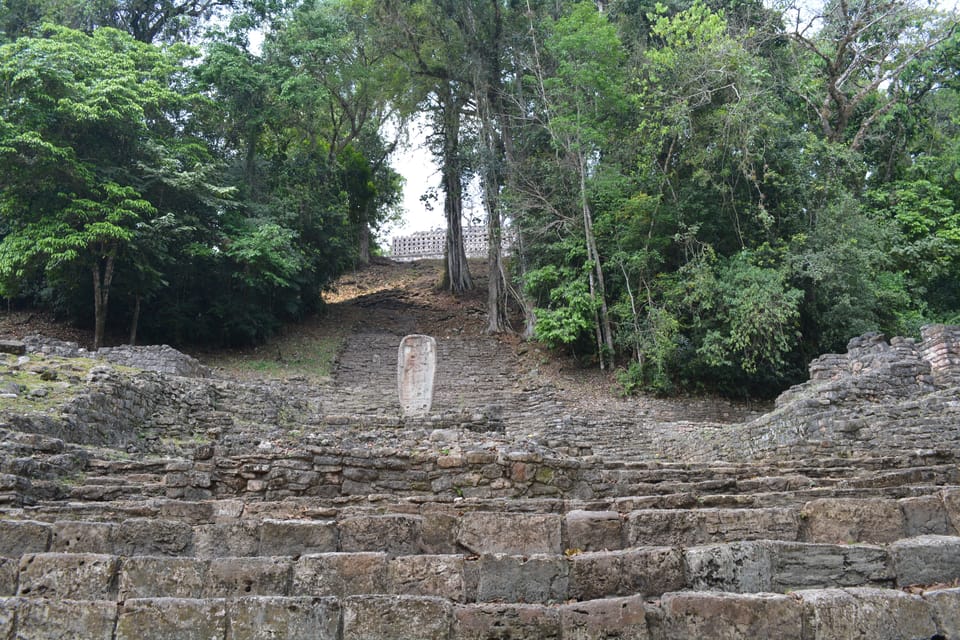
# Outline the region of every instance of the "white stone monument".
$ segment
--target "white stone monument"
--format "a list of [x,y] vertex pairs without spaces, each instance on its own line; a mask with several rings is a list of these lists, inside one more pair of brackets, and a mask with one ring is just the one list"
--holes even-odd
[[423,416],[429,412],[432,404],[433,385],[436,368],[436,342],[433,337],[425,335],[408,335],[401,340],[398,355],[398,389],[402,415],[407,416]]

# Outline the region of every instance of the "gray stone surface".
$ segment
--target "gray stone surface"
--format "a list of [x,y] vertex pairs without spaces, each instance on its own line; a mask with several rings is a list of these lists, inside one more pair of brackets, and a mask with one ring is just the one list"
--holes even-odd
[[930,606],[940,634],[947,640],[960,640],[960,588],[953,588],[925,592],[922,597]]
[[903,514],[904,522],[904,535],[910,537],[924,535],[956,535],[948,520],[948,516],[942,496],[936,495],[905,498],[900,500],[899,505]]
[[201,600],[166,598],[155,599],[134,599],[125,601],[120,607],[114,640],[213,640],[226,637],[227,628],[226,600]]
[[709,638],[713,640],[749,640],[761,638],[776,638],[780,640],[806,640],[802,634],[801,613],[800,604],[795,598],[783,595],[763,594],[733,594],[702,592],[664,594],[661,600],[662,616],[658,633],[653,637],[666,639],[681,638]]
[[293,564],[290,558],[256,557],[258,558],[216,558],[211,560],[206,574],[204,596],[208,598],[222,597],[231,598],[250,596],[286,596],[291,582]]
[[424,335],[408,335],[402,339],[398,352],[398,365],[397,372],[399,397],[402,416],[422,416],[430,412],[433,400],[434,379],[437,366],[437,350],[436,341],[433,337]]
[[0,597],[0,638],[8,639],[13,637],[15,629],[16,615],[16,611],[19,605],[19,599],[13,598]]
[[22,555],[32,553],[42,553],[48,551],[51,538],[51,528],[49,524],[30,521],[0,520],[0,557],[18,558]]
[[479,554],[490,553],[509,553],[526,555],[540,553],[562,553],[561,535],[562,517],[554,514],[539,514],[488,512],[471,512],[463,515],[457,537],[457,542],[469,551]]
[[24,599],[20,601],[17,611],[17,640],[113,640],[114,629],[117,618],[117,606],[115,602],[65,600],[55,599]]
[[374,553],[331,553],[302,556],[294,565],[292,594],[316,596],[347,596],[367,594],[387,594],[387,555],[383,553]]
[[177,558],[137,556],[122,559],[119,582],[119,600],[165,597],[195,599],[204,597],[208,561],[192,558]]
[[772,553],[772,591],[784,592],[802,589],[857,586],[891,586],[894,579],[886,548],[868,545],[833,545],[790,543],[774,543],[770,545]]
[[715,542],[766,539],[797,540],[799,528],[798,516],[792,509],[780,508],[764,508],[760,509],[700,509],[694,510],[646,509],[634,511],[629,514],[627,539],[630,546],[657,545],[674,545],[687,546]]
[[801,533],[802,541],[833,544],[841,544],[854,542],[887,543],[894,541],[901,537],[904,528],[902,511],[897,503],[889,500],[873,499],[845,499],[829,498],[808,502],[801,511],[801,517],[803,524]]
[[339,522],[340,540],[340,549],[345,552],[360,551],[381,551],[397,555],[420,553],[422,520],[418,516],[396,515],[384,515],[382,516],[364,516],[345,518]]
[[256,522],[225,523],[227,522],[199,526],[194,528],[193,535],[193,544],[195,555],[203,558],[256,556],[259,552],[260,542],[260,529]]
[[738,593],[752,593],[772,590],[774,572],[770,544],[765,542],[744,542],[740,543],[722,544],[689,548],[684,551],[685,572],[690,588],[701,591],[714,590]]
[[889,546],[898,586],[960,583],[960,537],[929,535],[900,540]]
[[615,550],[623,548],[621,515],[615,511],[595,511],[571,510],[565,515],[564,522],[566,534],[567,545],[571,550],[590,551]]
[[559,612],[556,608],[539,605],[509,604],[458,605],[454,611],[454,620],[452,637],[461,640],[520,639],[557,640],[561,639],[561,624]]
[[391,558],[387,568],[387,582],[391,593],[400,595],[444,597],[454,602],[463,602],[467,596],[464,563],[464,558],[460,555],[413,555]]
[[[4,558],[0,557],[0,598],[15,596],[18,588],[18,561],[11,558]],[[0,634],[0,638],[4,637]]]
[[19,584],[18,595],[33,598],[48,598],[74,600],[114,600],[116,595],[116,580],[119,563],[118,558],[114,556],[94,554],[70,554],[47,553],[26,555],[21,558],[19,568]]
[[605,640],[615,638],[622,640],[648,640],[649,634],[643,598],[638,596],[622,598],[612,598],[565,605],[560,608],[560,624],[564,640]]
[[373,596],[351,596],[343,601],[343,637],[353,640],[445,640],[449,638],[453,615],[451,604],[444,599],[407,596]]
[[144,555],[186,555],[193,543],[193,529],[186,523],[170,520],[147,518],[132,518],[123,521],[113,531],[114,553],[125,556]]
[[479,580],[477,600],[481,602],[495,602],[499,601],[529,603],[547,603],[561,601],[567,598],[569,579],[569,565],[562,556],[535,555],[529,556],[516,556],[497,554],[485,554],[480,557]]
[[300,598],[240,598],[227,601],[227,614],[230,621],[226,640],[277,640],[282,639],[339,640],[340,604],[334,599]]
[[60,521],[53,524],[53,537],[50,551],[60,552],[110,554],[114,553],[114,541],[113,531],[114,527],[111,523],[78,521]]
[[288,520],[265,519],[261,524],[260,531],[259,554],[278,556],[284,555],[295,556],[338,551],[338,529],[334,521]]
[[875,640],[901,640],[905,638],[932,638],[938,631],[930,605],[920,597],[898,591],[857,588],[858,589],[799,591],[794,594],[802,600],[805,627],[808,631],[808,637],[814,640],[849,640],[855,638]]

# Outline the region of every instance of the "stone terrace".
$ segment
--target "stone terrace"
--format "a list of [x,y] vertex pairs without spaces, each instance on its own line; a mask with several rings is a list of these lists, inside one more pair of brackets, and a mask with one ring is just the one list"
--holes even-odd
[[364,310],[344,348],[331,381],[317,386],[302,380],[245,382],[216,378],[177,352],[152,349],[138,362],[135,349],[91,359],[63,344],[28,340],[30,353],[0,360],[0,485],[0,638],[324,638],[541,638],[578,639],[775,638],[960,638],[960,399],[960,327],[930,327],[921,342],[868,336],[852,341],[847,354],[823,357],[811,365],[811,381],[784,394],[773,411],[759,416],[748,407],[697,402],[685,410],[612,401],[587,412],[563,392],[520,369],[514,348],[488,337],[438,334],[439,362],[434,412],[425,418],[401,419],[394,391],[396,351],[401,336],[421,330],[419,302],[390,291],[357,300]]

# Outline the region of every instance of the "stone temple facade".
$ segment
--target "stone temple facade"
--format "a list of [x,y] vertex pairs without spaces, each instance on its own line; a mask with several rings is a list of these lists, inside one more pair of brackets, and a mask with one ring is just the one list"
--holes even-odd
[[[432,230],[418,232],[405,236],[394,237],[392,242],[391,257],[398,261],[407,261],[419,259],[443,259],[447,232],[444,228],[437,228]],[[487,256],[488,250],[487,229],[486,225],[471,225],[463,228],[464,241],[467,258],[483,258]],[[506,237],[503,245],[506,252],[511,244]]]

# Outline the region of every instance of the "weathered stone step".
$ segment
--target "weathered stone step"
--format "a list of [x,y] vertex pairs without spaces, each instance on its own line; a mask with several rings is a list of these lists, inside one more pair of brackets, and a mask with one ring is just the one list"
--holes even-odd
[[[101,511],[89,505],[53,510],[30,509],[10,513],[0,521],[0,556],[17,557],[26,553],[66,551],[131,555],[170,555],[203,557],[296,555],[319,552],[384,552],[397,555],[451,553],[559,554],[569,550],[612,550],[648,546],[685,546],[754,540],[840,544],[853,542],[886,543],[921,535],[960,535],[960,488],[928,496],[898,500],[870,499],[823,499],[788,508],[724,509],[711,508],[633,509],[626,511],[572,509],[555,512],[470,510],[458,504],[391,504],[333,509],[302,503],[246,504],[238,502],[184,503],[176,502],[104,504]],[[562,509],[563,505],[548,502],[536,506]],[[46,516],[52,521],[30,519]]]
[[532,638],[561,640],[615,638],[647,640],[691,640],[700,638],[814,640],[933,638],[960,638],[960,589],[931,590],[916,594],[884,589],[857,588],[796,591],[790,595],[695,592],[670,593],[655,601],[632,597],[553,605],[517,604],[456,604],[441,598],[409,596],[360,595],[341,598],[257,597],[202,599],[156,598],[129,599],[121,603],[108,600],[64,600],[25,598],[0,598],[0,635],[11,637],[135,640],[167,640],[171,638],[211,638],[227,640],[280,637],[292,640],[336,640],[359,639],[400,640],[477,640],[489,638]]
[[642,547],[622,551],[524,555],[484,554],[398,555],[366,552],[309,554],[296,557],[231,557],[207,559],[72,553],[29,554],[0,564],[0,573],[9,587],[0,586],[0,596],[126,601],[135,598],[232,598],[248,596],[304,596],[317,597],[384,594],[442,597],[457,603],[552,603],[638,595],[656,597],[668,592],[684,590],[744,593],[785,593],[801,589],[873,586],[887,588],[937,584],[960,585],[960,537],[925,536],[902,540],[886,547],[869,545],[824,545],[763,541],[686,548]]
[[[896,488],[911,484],[960,485],[960,465],[952,462],[895,468],[871,471],[852,467],[792,467],[782,470],[773,465],[757,466],[625,464],[588,457],[549,457],[536,450],[502,448],[461,450],[456,443],[429,442],[423,451],[405,452],[392,448],[337,449],[294,442],[261,444],[257,454],[224,455],[211,449],[198,452],[198,459],[155,460],[141,463],[94,460],[88,465],[92,476],[120,476],[128,484],[162,478],[168,497],[194,499],[239,497],[250,500],[275,500],[297,496],[326,497],[379,494],[481,498],[554,496],[577,499],[594,499],[626,496],[692,493],[699,495],[744,494],[760,491],[792,491],[834,487],[856,496],[855,489]],[[67,467],[63,475],[76,475],[75,467]],[[369,433],[374,442],[378,431]]]

